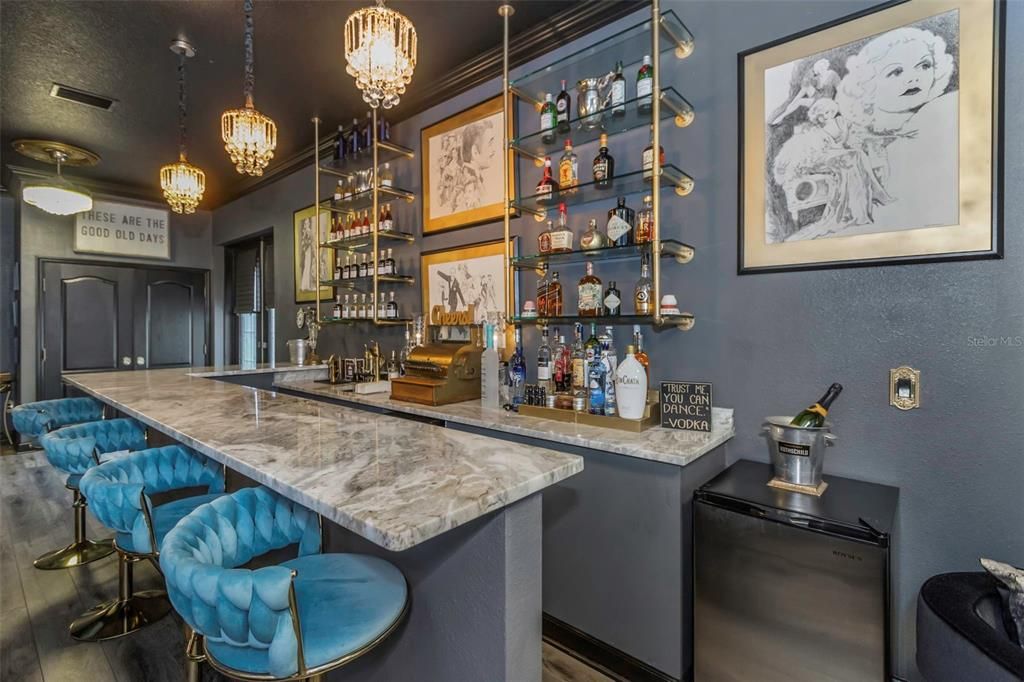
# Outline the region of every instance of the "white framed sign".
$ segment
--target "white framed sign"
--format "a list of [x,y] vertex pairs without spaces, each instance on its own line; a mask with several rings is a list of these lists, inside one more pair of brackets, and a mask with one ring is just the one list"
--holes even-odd
[[74,244],[74,252],[170,260],[169,214],[167,210],[96,200],[92,210],[76,214]]

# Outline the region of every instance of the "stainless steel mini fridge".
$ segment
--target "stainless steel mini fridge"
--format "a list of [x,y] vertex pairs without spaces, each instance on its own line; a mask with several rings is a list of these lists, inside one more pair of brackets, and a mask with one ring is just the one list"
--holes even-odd
[[889,586],[891,578],[890,555],[898,496],[897,488],[826,476],[829,486],[821,497],[779,490],[766,485],[772,474],[770,464],[739,461],[700,489],[695,496],[694,529],[694,674],[694,682],[879,682],[890,678]]

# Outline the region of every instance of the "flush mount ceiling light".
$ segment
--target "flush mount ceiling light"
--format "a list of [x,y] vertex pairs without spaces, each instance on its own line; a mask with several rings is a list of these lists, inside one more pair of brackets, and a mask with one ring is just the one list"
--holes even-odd
[[225,111],[222,115],[222,138],[225,144],[225,148],[240,174],[260,176],[274,155],[277,139],[277,129],[274,121],[254,108],[253,99],[254,82],[253,35],[253,0],[244,0],[245,24],[244,36],[245,56],[245,69],[244,88],[245,104],[243,108]]
[[185,76],[185,59],[195,56],[195,50],[188,42],[179,39],[171,43],[170,50],[178,55],[178,82],[179,98],[178,102],[179,124],[179,160],[175,163],[164,165],[160,171],[160,182],[165,198],[173,211],[180,214],[193,214],[205,191],[205,172],[188,162],[186,147],[186,112],[187,106]]
[[77,187],[62,176],[62,166],[93,166],[99,162],[100,157],[94,153],[85,149],[56,141],[33,139],[20,139],[13,142],[12,147],[20,154],[41,162],[57,164],[57,175],[50,179],[27,182],[22,191],[22,198],[27,203],[49,213],[57,215],[69,215],[93,209],[93,198],[87,190]]
[[417,58],[417,34],[412,22],[402,14],[384,6],[384,0],[377,0],[376,6],[359,9],[348,18],[345,25],[345,55],[347,63],[346,72],[355,78],[357,85],[363,93],[363,99],[373,108],[380,106],[389,109],[398,104],[400,96],[411,81]]

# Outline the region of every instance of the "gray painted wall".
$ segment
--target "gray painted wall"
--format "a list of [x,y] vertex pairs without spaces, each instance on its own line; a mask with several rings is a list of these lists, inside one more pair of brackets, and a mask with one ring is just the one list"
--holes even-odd
[[[37,348],[38,262],[39,258],[57,258],[118,263],[135,263],[206,269],[213,269],[213,260],[211,249],[211,212],[198,210],[194,215],[184,216],[170,213],[171,247],[171,261],[82,254],[73,252],[74,218],[52,215],[21,202],[20,220],[21,304],[20,398],[23,403],[34,400],[36,394]],[[102,197],[114,201],[166,208],[165,205],[108,197]],[[214,343],[219,332],[214,328]],[[213,298],[213,302],[219,302],[221,298]]]
[[[914,680],[914,604],[921,582],[937,572],[977,569],[979,555],[1024,564],[1023,506],[1024,464],[1019,447],[1024,438],[1024,348],[986,344],[985,339],[1024,335],[1024,301],[1021,297],[1024,241],[1018,226],[1024,211],[1024,200],[1011,190],[1024,182],[1024,138],[1017,129],[1024,100],[1024,63],[1018,41],[1024,37],[1024,5],[1011,2],[1007,14],[1005,181],[1005,260],[737,276],[737,53],[871,6],[873,2],[846,0],[812,2],[789,0],[665,1],[663,7],[676,10],[696,36],[696,52],[685,61],[665,64],[662,83],[675,85],[695,106],[698,118],[688,130],[667,129],[662,141],[669,161],[676,161],[697,180],[693,195],[666,201],[664,236],[681,238],[698,248],[692,264],[664,268],[663,291],[675,293],[684,307],[697,315],[697,326],[690,332],[644,330],[655,379],[712,380],[717,404],[736,408],[737,436],[729,448],[730,458],[768,459],[758,428],[764,415],[793,412],[818,396],[828,382],[841,381],[846,389],[833,414],[840,445],[830,451],[826,472],[898,486],[902,490],[894,604],[898,639],[896,673]],[[214,212],[214,242],[218,244],[275,226],[279,347],[296,333],[292,320],[291,212],[310,203],[311,169],[293,175]],[[393,139],[419,150],[419,129],[499,92],[497,79],[393,127]],[[922,370],[923,408],[905,414],[887,406],[887,369],[907,363]],[[500,223],[426,237],[415,245],[425,251],[501,238]],[[637,168],[646,133],[612,139],[618,170]],[[327,352],[356,352],[367,334],[339,327],[326,331],[322,348]],[[600,266],[598,275],[628,291],[638,275],[634,266]],[[532,220],[516,220],[514,230],[525,237],[524,251],[533,251],[538,227]],[[397,185],[419,190],[419,167],[397,166]],[[531,187],[539,177],[532,167],[522,166],[522,183]],[[596,32],[585,42],[595,42],[636,18]],[[584,170],[596,151],[590,145],[577,150]],[[573,228],[580,233],[588,214],[570,213]],[[419,205],[415,204],[402,214],[414,219],[419,232]],[[582,273],[566,268],[562,275],[570,284]],[[404,265],[413,265],[415,250],[403,252]],[[398,331],[376,336],[398,344]],[[538,334],[526,335],[531,358]],[[404,301],[418,301],[418,290],[405,292]],[[533,280],[526,276],[522,286],[532,292]]]
[[16,200],[12,195],[5,191],[0,194],[0,372],[13,372],[15,343],[14,336],[14,322],[12,306],[14,299],[15,249]]

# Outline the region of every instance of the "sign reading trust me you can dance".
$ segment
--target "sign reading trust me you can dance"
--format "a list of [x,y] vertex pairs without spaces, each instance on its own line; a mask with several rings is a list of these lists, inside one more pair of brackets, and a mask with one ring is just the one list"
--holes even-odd
[[74,251],[80,253],[100,254],[130,257],[162,259],[170,259],[169,214],[167,210],[103,201],[95,201],[93,210],[76,214],[74,245]]

